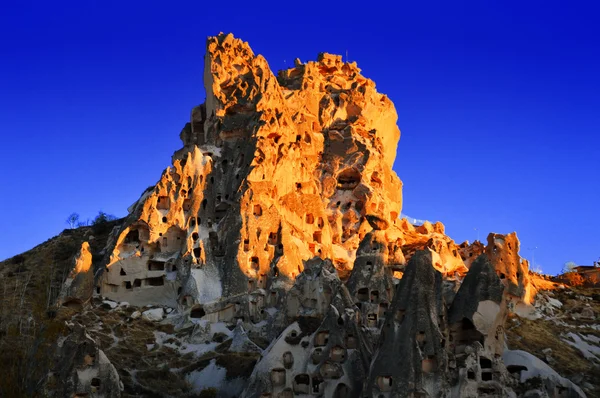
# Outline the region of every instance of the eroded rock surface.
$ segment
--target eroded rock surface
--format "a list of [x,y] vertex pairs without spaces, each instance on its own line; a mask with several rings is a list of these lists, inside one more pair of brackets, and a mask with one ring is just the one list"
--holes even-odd
[[[393,102],[376,91],[374,82],[362,76],[356,64],[343,62],[340,56],[321,53],[315,62],[300,62],[275,76],[262,56],[254,54],[247,43],[226,34],[208,38],[205,60],[206,102],[192,109],[191,118],[179,134],[184,146],[173,155],[173,165],[166,169],[157,184],[145,191],[132,207],[125,223],[108,242],[105,270],[97,281],[101,296],[138,306],[155,305],[155,309],[132,312],[136,319],[149,319],[152,325],[174,325],[197,351],[200,365],[180,369],[176,373],[198,387],[212,382],[211,375],[219,375],[220,396],[269,397],[317,396],[330,397],[516,397],[521,381],[503,366],[506,315],[519,305],[530,305],[536,292],[529,280],[527,262],[520,259],[517,234],[490,234],[486,248],[481,242],[457,244],[445,234],[443,223],[416,225],[398,217],[402,208],[402,183],[392,169],[400,134]],[[245,363],[243,371],[230,364]]]

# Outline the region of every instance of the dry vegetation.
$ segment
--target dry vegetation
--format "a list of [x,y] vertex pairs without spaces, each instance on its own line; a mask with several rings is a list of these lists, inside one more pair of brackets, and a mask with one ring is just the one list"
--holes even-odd
[[0,263],[0,369],[0,397],[39,397],[48,370],[53,366],[54,347],[59,335],[64,332],[64,321],[60,318],[53,318],[54,313],[52,309],[63,282],[73,265],[73,259],[84,241],[88,240],[94,254],[94,262],[97,266],[101,261],[101,257],[98,253],[102,250],[111,230],[119,221],[110,221],[92,226],[65,230],[59,235],[39,245],[27,252],[13,257]]

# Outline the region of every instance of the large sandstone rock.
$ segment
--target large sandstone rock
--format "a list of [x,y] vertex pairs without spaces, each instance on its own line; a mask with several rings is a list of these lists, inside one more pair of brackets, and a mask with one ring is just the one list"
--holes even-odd
[[57,300],[57,305],[80,310],[92,297],[94,290],[94,271],[92,265],[92,256],[88,242],[84,242],[82,245],[78,254],[74,260],[74,266],[64,282]]
[[[335,397],[510,397],[517,382],[502,363],[505,317],[515,305],[531,303],[535,290],[529,279],[527,262],[520,260],[517,235],[489,234],[487,248],[481,242],[457,244],[445,234],[443,223],[414,225],[399,217],[402,206],[402,184],[392,169],[400,133],[393,103],[376,91],[374,82],[362,76],[356,64],[343,62],[340,56],[321,54],[315,62],[299,63],[275,76],[262,56],[254,54],[248,44],[227,34],[208,38],[205,65],[206,102],[192,109],[190,120],[179,134],[183,144],[155,186],[148,188],[131,208],[125,224],[109,238],[104,272],[97,279],[102,296],[136,306],[154,305],[176,309],[162,323],[173,322],[179,329],[190,330],[189,342],[202,345],[226,327],[234,331],[229,347],[230,353],[263,353],[243,389],[242,397],[292,397],[296,395]],[[260,347],[252,340],[254,336],[271,343]]]
[[117,371],[97,344],[86,332],[85,328],[77,324],[70,324],[70,334],[59,344],[56,361],[56,367],[49,377],[48,392],[49,396],[58,397],[83,397],[106,398],[120,398],[122,388]]

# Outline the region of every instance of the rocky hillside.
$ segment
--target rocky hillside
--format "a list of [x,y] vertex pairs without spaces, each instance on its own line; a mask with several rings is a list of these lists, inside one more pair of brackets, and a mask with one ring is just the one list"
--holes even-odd
[[[37,365],[25,388],[19,382],[27,372],[16,370],[0,382],[0,395],[72,397],[419,397],[580,397],[599,395],[600,324],[595,323],[600,304],[597,291],[571,288],[531,273],[520,255],[517,234],[490,234],[486,243],[458,244],[445,234],[442,223],[414,225],[399,217],[402,206],[402,183],[392,168],[400,135],[394,106],[356,66],[328,53],[274,75],[263,57],[253,53],[248,44],[228,34],[208,38],[205,60],[206,102],[194,108],[180,135],[183,144],[155,186],[149,188],[129,210],[128,218],[112,224],[109,235],[99,236],[86,229],[69,231],[69,249],[60,249],[60,264],[51,253],[66,233],[20,257],[1,264],[2,277],[19,279],[2,297],[21,309],[12,316],[0,342],[19,341],[27,311],[35,309],[34,326],[44,330],[28,340],[44,347],[43,361],[35,360],[28,343],[2,356],[5,364],[17,356],[25,368]],[[17,270],[35,266],[45,272],[30,272],[30,280]]]

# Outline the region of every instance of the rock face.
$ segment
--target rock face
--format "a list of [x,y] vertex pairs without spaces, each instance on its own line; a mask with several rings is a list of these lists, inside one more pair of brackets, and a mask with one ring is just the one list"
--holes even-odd
[[[161,305],[160,314],[148,310],[140,316],[162,324],[171,322],[179,328],[192,327],[190,343],[210,342],[217,330],[234,330],[230,352],[262,355],[247,382],[239,388],[243,397],[284,398],[296,396],[351,397],[478,397],[515,396],[512,388],[520,382],[503,367],[504,321],[515,304],[531,302],[533,288],[529,282],[527,264],[519,258],[517,235],[489,235],[487,248],[480,243],[458,245],[446,235],[442,223],[414,225],[398,218],[402,205],[402,184],[392,169],[400,133],[396,123],[397,116],[391,100],[376,91],[374,82],[362,76],[355,63],[344,63],[339,55],[320,54],[316,62],[300,63],[274,76],[263,56],[255,55],[247,44],[229,34],[208,38],[205,66],[206,102],[194,108],[180,135],[183,145],[156,185],[148,189],[131,208],[126,223],[110,238],[105,269],[97,281],[102,296],[136,306]],[[161,307],[176,308],[165,318]],[[260,347],[252,339],[271,342]]]
[[50,377],[50,385],[49,392],[50,396],[63,397],[82,397],[117,398],[121,396],[121,386],[117,372],[102,350],[99,349],[97,344],[86,332],[84,328],[77,324],[71,324],[72,330],[66,339],[59,344],[57,356],[57,367]]
[[94,289],[94,271],[92,267],[92,256],[88,242],[84,242],[77,256],[74,261],[74,266],[63,285],[58,298],[57,305],[77,309],[81,309],[83,305],[91,299]]

